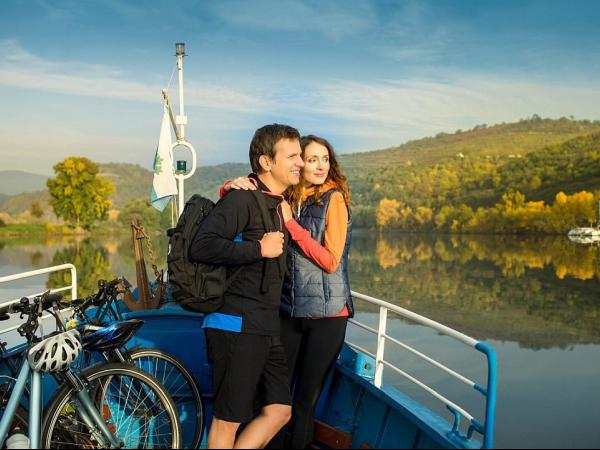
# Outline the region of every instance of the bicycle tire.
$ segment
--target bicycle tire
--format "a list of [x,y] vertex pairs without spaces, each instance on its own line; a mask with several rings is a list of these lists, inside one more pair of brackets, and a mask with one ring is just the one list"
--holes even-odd
[[[110,363],[93,366],[84,370],[80,375],[99,411],[106,420],[111,430],[123,443],[125,448],[181,448],[181,431],[176,408],[172,398],[156,379],[149,374],[129,364]],[[42,448],[75,448],[79,446],[92,448],[100,446],[84,423],[78,420],[77,410],[76,391],[72,386],[64,383],[49,403],[44,416],[41,440]],[[168,427],[165,439],[155,442],[149,441],[149,436],[141,433],[156,426],[159,432],[165,418]],[[139,403],[131,405],[129,399],[138,401],[140,396],[144,396]],[[145,388],[143,392],[137,394],[137,398],[133,398],[141,388]],[[140,427],[132,429],[132,424]],[[160,433],[155,436],[160,437],[164,433]],[[130,395],[133,389],[134,395]]]
[[177,408],[182,432],[183,448],[198,449],[201,441],[203,430],[203,404],[200,392],[193,376],[179,359],[167,352],[161,350],[142,348],[129,349],[129,356],[136,366],[154,376],[167,390],[173,399]]

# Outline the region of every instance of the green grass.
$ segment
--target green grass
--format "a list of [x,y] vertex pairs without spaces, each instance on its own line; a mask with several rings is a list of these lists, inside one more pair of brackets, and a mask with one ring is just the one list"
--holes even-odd
[[0,227],[0,234],[32,234],[47,233],[47,231],[44,224],[8,224]]

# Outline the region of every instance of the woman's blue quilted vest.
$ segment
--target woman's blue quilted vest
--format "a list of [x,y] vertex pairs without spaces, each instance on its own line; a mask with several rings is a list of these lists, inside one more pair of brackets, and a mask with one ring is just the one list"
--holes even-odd
[[[287,263],[288,269],[284,281],[281,306],[281,313],[284,317],[303,318],[320,318],[334,316],[341,312],[346,304],[351,318],[354,313],[348,274],[348,255],[350,247],[352,222],[350,209],[345,246],[341,259],[336,271],[330,274],[323,270],[309,259],[305,255],[295,242],[290,242],[287,248]],[[337,190],[330,190],[322,195],[322,205],[315,205],[313,197],[309,198],[301,210],[300,216],[297,220],[302,227],[310,231],[312,238],[324,246],[326,223],[326,213],[332,194]]]

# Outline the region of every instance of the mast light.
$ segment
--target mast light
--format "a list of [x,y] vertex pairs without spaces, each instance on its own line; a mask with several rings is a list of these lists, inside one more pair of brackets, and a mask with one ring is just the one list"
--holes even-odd
[[177,175],[186,174],[187,170],[187,164],[186,160],[177,160],[176,165],[176,173]]
[[186,56],[185,51],[185,43],[176,43],[176,52],[175,56]]

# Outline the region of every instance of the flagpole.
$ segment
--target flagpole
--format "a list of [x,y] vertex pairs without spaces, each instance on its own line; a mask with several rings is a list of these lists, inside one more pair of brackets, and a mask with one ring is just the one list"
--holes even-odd
[[195,150],[191,144],[185,140],[185,127],[187,124],[187,116],[185,115],[184,102],[183,73],[183,58],[185,55],[185,43],[176,43],[176,55],[179,84],[179,114],[175,119],[176,124],[173,124],[174,129],[177,139],[172,148],[181,145],[186,147],[190,152],[192,156],[192,166],[187,173],[185,161],[177,161],[176,177],[178,185],[178,218],[182,214],[185,202],[184,187],[184,180],[191,177],[194,173],[196,168],[196,154]]

